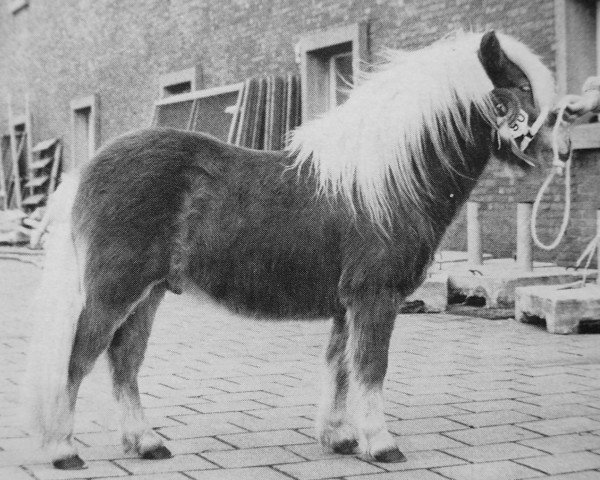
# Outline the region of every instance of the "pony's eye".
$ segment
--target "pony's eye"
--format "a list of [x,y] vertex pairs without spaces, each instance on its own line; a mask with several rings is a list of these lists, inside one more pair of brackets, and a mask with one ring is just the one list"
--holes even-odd
[[531,90],[531,86],[528,84],[524,84],[519,87],[521,91],[530,92]]

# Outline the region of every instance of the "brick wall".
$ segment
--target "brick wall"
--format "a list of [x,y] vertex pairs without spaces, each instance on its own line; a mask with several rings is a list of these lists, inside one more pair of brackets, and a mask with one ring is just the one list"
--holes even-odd
[[[153,104],[158,95],[158,79],[161,74],[196,66],[201,70],[199,89],[237,82],[256,74],[295,71],[294,46],[301,34],[313,30],[368,20],[370,49],[374,52],[385,46],[417,49],[458,28],[498,29],[522,38],[538,52],[549,66],[554,67],[554,2],[543,0],[425,0],[314,0],[302,2],[291,0],[224,0],[216,3],[205,0],[140,0],[136,2],[77,0],[31,1],[28,7],[13,16],[4,5],[0,11],[0,92],[10,91],[17,114],[23,110],[25,93],[29,93],[34,121],[34,141],[58,135],[70,144],[70,118],[69,101],[95,93],[100,97],[101,141],[149,123]],[[540,185],[542,172],[534,172],[525,177],[520,173],[507,173],[503,166],[493,163],[473,196],[486,204],[482,207],[486,248],[499,255],[510,255],[514,249],[514,200],[525,185]],[[576,196],[572,236],[588,235],[590,215],[595,216],[594,198],[598,175],[595,161],[588,158],[575,168]],[[454,248],[464,246],[464,228],[460,217],[444,245]],[[564,261],[574,257],[579,241],[573,240],[559,256]],[[7,128],[5,99],[3,94],[0,98],[0,130]],[[556,202],[552,206],[552,215],[560,215]],[[542,224],[542,230],[548,231],[550,224]],[[561,194],[553,191],[556,200]]]
[[[552,62],[552,4],[544,1],[505,1],[499,6],[492,1],[472,0],[467,1],[327,0],[305,2],[250,0],[229,0],[218,2],[191,0],[141,0],[136,2],[68,0],[49,2],[31,0],[30,6],[13,15],[4,6],[0,11],[0,55],[1,87],[11,92],[16,110],[23,109],[24,93],[29,92],[38,138],[59,134],[69,141],[69,100],[96,92],[100,98],[102,139],[109,139],[122,132],[148,123],[153,102],[157,97],[159,74],[195,66],[201,69],[201,88],[237,82],[251,75],[295,70],[294,45],[301,34],[311,30],[369,20],[371,50],[376,51],[385,46],[412,48],[424,45],[457,28],[474,26],[497,28],[527,38],[539,39],[539,45],[533,45],[548,61]],[[2,94],[0,113],[0,128],[6,129],[4,98]],[[519,27],[515,27],[515,19],[520,17]]]

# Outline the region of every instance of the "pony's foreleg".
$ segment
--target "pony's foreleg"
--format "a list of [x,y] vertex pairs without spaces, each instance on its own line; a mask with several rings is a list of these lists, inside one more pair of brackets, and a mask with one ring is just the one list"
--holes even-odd
[[347,406],[348,380],[348,368],[345,350],[348,338],[348,327],[344,311],[334,315],[329,341],[325,355],[326,364],[323,379],[322,394],[317,421],[317,432],[320,443],[325,447],[337,453],[352,453],[358,445],[355,431],[348,417]]
[[391,294],[380,296],[368,296],[353,299],[348,306],[349,336],[347,351],[350,368],[349,380],[350,390],[349,394],[354,423],[358,434],[359,447],[362,452],[381,462],[400,462],[406,460],[385,425],[384,411],[383,384],[388,364],[388,351],[396,313],[395,303]]
[[155,313],[165,293],[165,288],[162,284],[154,287],[145,299],[140,302],[134,311],[117,331],[108,349],[108,359],[112,371],[114,395],[117,401],[120,412],[123,444],[126,451],[134,450],[143,458],[150,459],[162,459],[171,457],[170,451],[164,446],[161,438],[150,428],[145,419],[140,399],[137,376],[143,361]]

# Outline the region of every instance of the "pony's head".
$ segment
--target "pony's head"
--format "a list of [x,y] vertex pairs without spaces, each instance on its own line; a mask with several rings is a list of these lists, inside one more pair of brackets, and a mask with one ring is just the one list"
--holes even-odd
[[522,166],[534,164],[535,157],[548,148],[550,140],[547,125],[548,121],[553,118],[550,113],[554,97],[554,82],[548,69],[530,52],[520,43],[509,37],[499,36],[492,30],[482,36],[478,55],[481,63],[494,88],[491,93],[491,97],[495,127],[494,133],[496,140],[495,153],[498,158],[511,162],[516,162]]
[[528,159],[536,153],[542,133],[534,134],[529,146],[529,138],[544,121],[554,101],[554,82],[550,72],[524,44],[508,36],[491,32],[485,34],[460,32],[423,49],[414,51],[387,51],[385,64],[364,75],[364,80],[352,89],[348,101],[319,118],[304,124],[294,132],[289,149],[296,156],[295,165],[301,172],[306,167],[314,174],[319,191],[326,195],[343,199],[352,212],[364,214],[384,229],[399,208],[433,211],[447,183],[468,182],[481,172],[493,151],[506,160]]

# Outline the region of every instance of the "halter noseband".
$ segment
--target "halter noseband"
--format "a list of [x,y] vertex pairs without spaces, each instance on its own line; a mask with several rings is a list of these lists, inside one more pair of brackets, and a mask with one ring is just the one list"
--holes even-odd
[[[520,133],[521,130],[515,132],[513,138],[515,141],[522,136],[523,137],[519,146],[521,152],[524,152],[540,129],[545,122],[550,112],[549,108],[543,108],[534,123],[530,127],[528,123],[528,114],[521,109],[517,118],[517,122],[522,115],[525,119],[521,121],[525,124],[524,133]],[[521,125],[518,124],[509,125],[512,131],[515,125],[520,129]]]
[[546,120],[550,112],[550,108],[543,108],[533,124],[529,125],[529,115],[521,107],[520,101],[516,95],[508,89],[503,88],[493,89],[492,96],[497,116],[498,133],[500,136],[500,128],[507,127],[513,153],[519,158],[531,166],[535,165],[528,156],[524,153],[527,148]]

